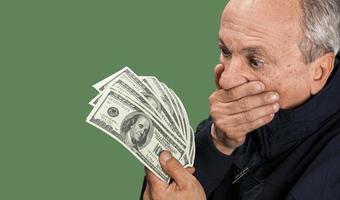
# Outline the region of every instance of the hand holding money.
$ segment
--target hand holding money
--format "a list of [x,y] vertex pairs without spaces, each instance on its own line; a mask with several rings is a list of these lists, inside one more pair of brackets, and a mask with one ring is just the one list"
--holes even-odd
[[165,183],[160,180],[152,173],[148,170],[146,170],[146,175],[147,183],[146,188],[143,195],[143,200],[152,200],[156,199],[161,200],[205,200],[206,198],[205,193],[202,187],[196,178],[192,175],[193,171],[189,169],[184,169],[181,165],[176,159],[172,157],[170,153],[165,151],[161,153],[160,158],[160,162],[162,167],[168,175],[169,174],[174,181],[169,184]]
[[170,178],[163,170],[158,159],[160,152],[167,150],[185,167],[189,167],[193,166],[195,152],[194,135],[193,130],[190,125],[186,111],[181,101],[173,90],[169,88],[163,83],[158,81],[155,77],[145,76],[137,76],[130,68],[126,67],[92,86],[100,93],[89,103],[94,107],[87,118],[87,122],[101,130],[119,142],[160,179],[169,182]]

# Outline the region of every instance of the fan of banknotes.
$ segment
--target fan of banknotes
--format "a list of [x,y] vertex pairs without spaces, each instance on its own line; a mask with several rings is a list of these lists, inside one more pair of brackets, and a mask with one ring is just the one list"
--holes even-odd
[[129,67],[124,68],[92,86],[100,93],[89,103],[94,107],[85,121],[96,127],[116,140],[120,143],[128,150],[141,162],[157,176],[163,180],[169,182],[170,178],[162,169],[159,162],[159,154],[164,150],[170,151],[175,158],[179,160],[184,167],[189,167],[193,166],[195,151],[194,133],[192,128],[189,123],[188,116],[182,102],[173,90],[169,88],[155,77],[151,76],[138,76]]

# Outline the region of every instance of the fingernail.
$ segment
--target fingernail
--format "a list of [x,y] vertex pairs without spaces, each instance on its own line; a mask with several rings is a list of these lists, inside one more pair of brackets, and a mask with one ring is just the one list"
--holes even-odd
[[271,93],[270,99],[272,102],[276,101],[280,98],[279,97],[277,93],[273,93],[272,95]]
[[275,111],[275,112],[279,110],[280,107],[278,103],[275,103],[273,106],[273,107]]
[[160,155],[160,161],[162,162],[166,162],[172,158],[172,156],[170,152],[168,151],[162,151]]

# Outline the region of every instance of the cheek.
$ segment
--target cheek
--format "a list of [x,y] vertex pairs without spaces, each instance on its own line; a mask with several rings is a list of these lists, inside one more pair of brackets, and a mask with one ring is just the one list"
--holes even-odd
[[132,129],[134,133],[137,133],[138,131],[138,127],[134,126],[133,129]]
[[292,71],[288,71],[288,72],[267,77],[264,82],[266,86],[266,91],[273,91],[277,92],[280,96],[279,104],[282,109],[292,108],[304,102],[310,95],[310,91],[308,86],[308,82],[307,78],[305,74]]

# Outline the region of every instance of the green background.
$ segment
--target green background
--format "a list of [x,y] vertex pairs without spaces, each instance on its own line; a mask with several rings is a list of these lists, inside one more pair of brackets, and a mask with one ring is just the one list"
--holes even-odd
[[126,150],[117,142],[94,127],[85,123],[85,118],[92,108],[87,104],[97,92],[90,86],[127,65],[140,75],[154,75],[164,82],[178,94],[186,107],[193,127],[209,114],[208,97],[214,89],[213,69],[218,60],[217,34],[219,25],[219,16],[226,2],[219,0],[215,1],[179,0],[170,1],[154,0],[139,1],[135,0],[89,1],[13,1],[1,0],[0,5],[0,73],[1,103],[0,142],[0,199],[8,200],[15,199],[100,199],[138,199],[143,176],[143,166]]

